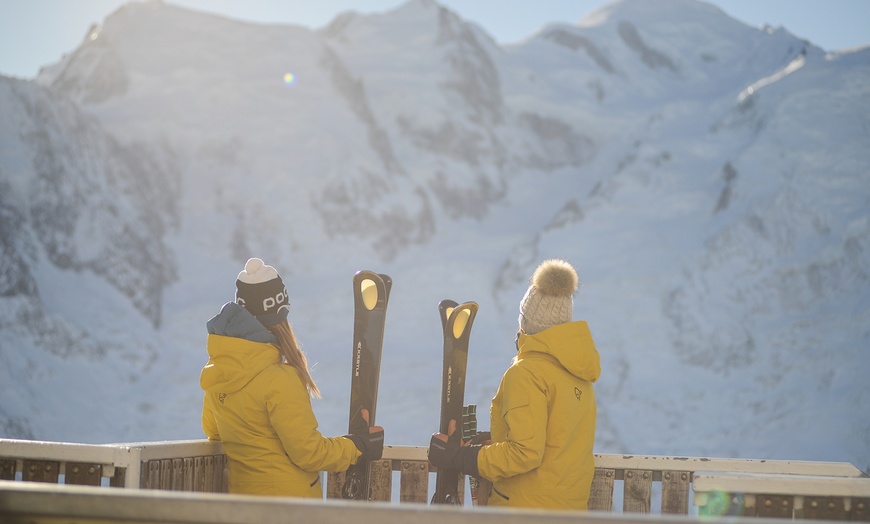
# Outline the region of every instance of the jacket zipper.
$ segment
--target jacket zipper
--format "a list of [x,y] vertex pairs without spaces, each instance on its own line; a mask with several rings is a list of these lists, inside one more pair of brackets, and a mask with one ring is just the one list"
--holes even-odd
[[493,486],[492,489],[493,493],[494,492],[501,497],[508,501],[510,500],[510,497],[507,496],[500,492]]

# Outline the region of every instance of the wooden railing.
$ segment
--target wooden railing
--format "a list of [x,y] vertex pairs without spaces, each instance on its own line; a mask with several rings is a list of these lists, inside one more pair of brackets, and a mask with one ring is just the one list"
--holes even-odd
[[[589,504],[590,510],[640,515],[650,513],[681,515],[808,518],[870,521],[870,478],[849,463],[619,455],[599,454],[595,456],[596,468]],[[171,491],[226,493],[227,487],[227,461],[219,443],[201,440],[102,445],[92,445],[0,439],[0,482],[0,492],[8,492],[13,481]],[[385,446],[383,460],[372,462],[371,497],[373,501],[424,505],[431,499],[434,471],[426,458],[426,447]],[[327,474],[327,499],[339,498],[343,474]]]
[[219,442],[203,440],[152,442],[98,445],[4,439],[0,439],[0,480],[13,480],[82,485],[206,492],[226,492],[226,457]]

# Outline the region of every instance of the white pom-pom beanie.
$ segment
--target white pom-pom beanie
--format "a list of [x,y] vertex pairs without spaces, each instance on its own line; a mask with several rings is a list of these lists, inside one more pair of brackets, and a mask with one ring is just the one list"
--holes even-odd
[[281,322],[287,318],[289,311],[289,299],[286,287],[274,267],[267,265],[260,258],[250,258],[245,265],[245,267],[238,275],[236,283],[236,302],[243,306],[267,327]]
[[531,284],[520,302],[519,329],[526,334],[535,334],[555,325],[570,322],[573,314],[573,296],[578,287],[578,277],[576,271],[568,262],[558,259],[550,259],[541,263],[535,271],[531,279]]

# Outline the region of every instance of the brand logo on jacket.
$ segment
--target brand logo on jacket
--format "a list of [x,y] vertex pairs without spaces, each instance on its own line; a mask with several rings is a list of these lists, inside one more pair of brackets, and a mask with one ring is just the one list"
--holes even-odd
[[219,396],[219,402],[222,404],[224,404],[225,399],[227,396],[227,394],[225,393],[220,393]]
[[579,388],[575,387],[574,390],[575,397],[579,400],[580,400],[582,395],[582,391]]

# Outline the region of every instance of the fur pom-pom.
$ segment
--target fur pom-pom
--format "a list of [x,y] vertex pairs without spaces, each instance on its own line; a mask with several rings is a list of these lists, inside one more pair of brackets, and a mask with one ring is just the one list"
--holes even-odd
[[577,274],[575,270],[568,262],[558,259],[550,259],[541,263],[535,271],[531,280],[531,284],[540,292],[546,295],[553,296],[571,296],[576,292],[579,283]]

